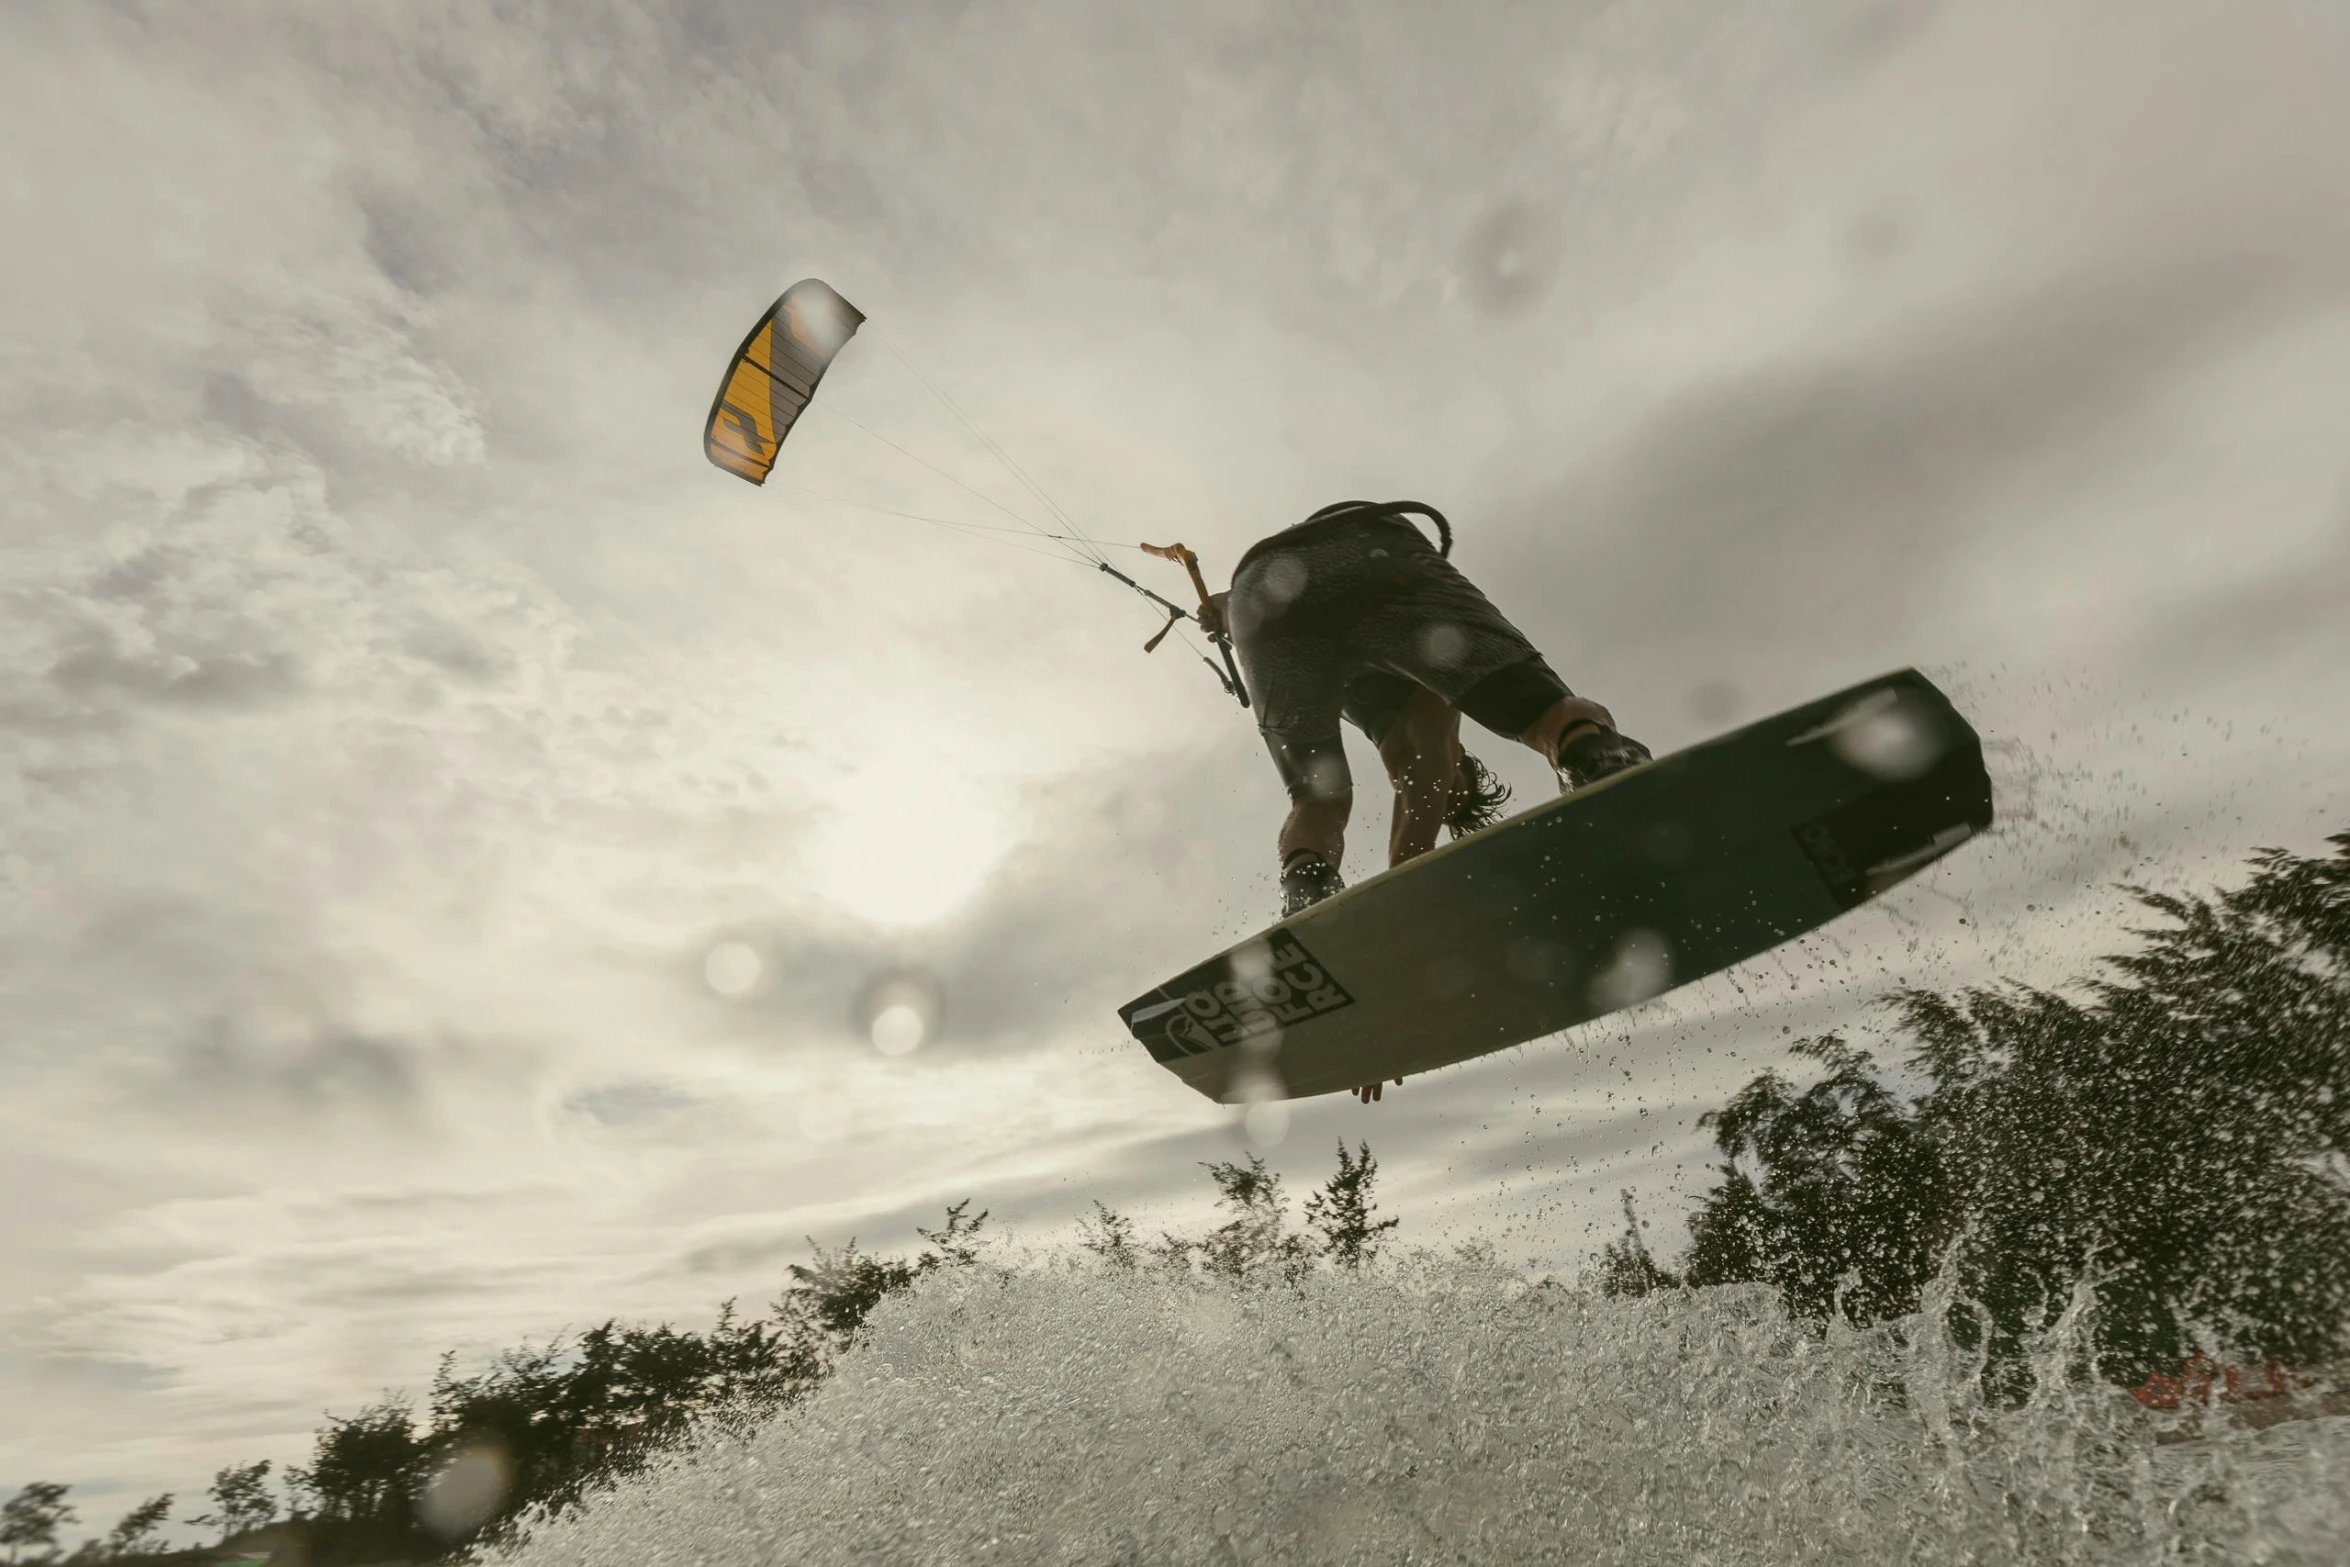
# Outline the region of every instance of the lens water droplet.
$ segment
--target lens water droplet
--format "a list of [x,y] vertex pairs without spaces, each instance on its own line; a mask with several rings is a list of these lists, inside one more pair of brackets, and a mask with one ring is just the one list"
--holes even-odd
[[874,1048],[885,1056],[897,1057],[910,1054],[924,1044],[928,1026],[920,1011],[910,1004],[900,1002],[885,1007],[874,1016],[869,1031]]
[[944,987],[925,970],[901,967],[876,976],[861,993],[854,1009],[854,1025],[878,1054],[899,1059],[914,1054],[936,1039],[944,1013]]
[[731,999],[745,995],[755,987],[763,972],[762,960],[753,948],[739,941],[729,941],[714,947],[706,957],[703,969],[706,982],[715,993]]
[[1290,1122],[1290,1111],[1285,1101],[1267,1100],[1247,1106],[1243,1118],[1244,1131],[1250,1143],[1259,1147],[1276,1146],[1285,1138]]
[[1603,1011],[1611,1011],[1634,1005],[1660,994],[1671,987],[1672,954],[1670,945],[1660,933],[1646,929],[1633,929],[1622,938],[1608,966],[1593,978],[1589,993],[1592,1003]]
[[478,1443],[459,1448],[431,1475],[417,1499],[417,1519],[426,1531],[444,1540],[457,1540],[475,1532],[494,1517],[511,1487],[512,1464],[504,1448],[494,1443]]

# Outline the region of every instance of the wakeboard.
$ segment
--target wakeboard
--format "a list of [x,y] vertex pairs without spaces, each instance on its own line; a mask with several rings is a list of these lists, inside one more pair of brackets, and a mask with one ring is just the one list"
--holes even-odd
[[1193,967],[1119,1009],[1123,1022],[1154,1059],[1205,1096],[1226,1102],[1305,1097],[1429,1071],[1572,1027],[1737,964],[1814,930],[1920,871],[1992,824],[1993,799],[1977,733],[1929,680],[1906,669],[1789,710],[1586,787],[1361,882]]

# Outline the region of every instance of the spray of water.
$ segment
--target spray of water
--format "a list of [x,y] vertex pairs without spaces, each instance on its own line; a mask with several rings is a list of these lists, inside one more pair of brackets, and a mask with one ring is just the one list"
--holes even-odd
[[1788,1320],[1766,1290],[1736,1287],[1617,1301],[1525,1282],[1474,1259],[1422,1260],[1270,1287],[1140,1271],[981,1269],[939,1279],[876,1312],[869,1339],[818,1394],[750,1437],[709,1444],[535,1532],[518,1564],[779,1563],[848,1561],[1686,1563],[2337,1562],[2350,1529],[2350,1419],[2165,1445],[2163,1420],[2087,1374],[2087,1292],[2032,1347],[2039,1390],[2020,1407],[1983,1398],[1975,1361],[1936,1326],[1954,1299],[1946,1278],[1919,1319],[1879,1329],[1822,1331]]

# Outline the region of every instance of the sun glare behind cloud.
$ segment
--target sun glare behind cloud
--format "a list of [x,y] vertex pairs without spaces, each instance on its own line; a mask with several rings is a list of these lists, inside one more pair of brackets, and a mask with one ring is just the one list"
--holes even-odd
[[942,762],[938,751],[917,755],[904,746],[870,748],[844,780],[808,847],[805,871],[812,891],[847,912],[882,926],[920,926],[944,918],[977,892],[1008,846],[1011,824],[994,783]]

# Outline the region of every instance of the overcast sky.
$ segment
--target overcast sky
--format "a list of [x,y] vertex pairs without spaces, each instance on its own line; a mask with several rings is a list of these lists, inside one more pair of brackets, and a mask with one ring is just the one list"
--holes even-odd
[[[2205,882],[2260,843],[2308,848],[2349,823],[2350,14],[2319,4],[1868,3],[1274,7],[1255,4],[149,4],[19,0],[0,28],[0,1002],[0,1483],[73,1482],[89,1522],[244,1458],[301,1459],[320,1412],[427,1382],[434,1360],[616,1315],[701,1320],[727,1295],[764,1303],[812,1237],[889,1247],[966,1194],[1039,1243],[1096,1196],[1176,1224],[1242,1133],[1124,1039],[1113,1007],[1269,917],[1280,792],[1248,723],[1133,597],[1019,537],[931,526],[1050,518],[921,380],[926,375],[1093,536],[1186,541],[1219,577],[1247,542],[1335,498],[1415,496],[1450,512],[1464,566],[1584,690],[1660,751],[1904,663],[1941,678],[1991,741],[2003,832],[1817,940],[1608,1024],[1404,1085],[1379,1106],[1308,1102],[1269,1156],[1302,1188],[1341,1135],[1371,1139],[1407,1241],[1492,1240],[1513,1264],[1575,1269],[1636,1185],[1667,1249],[1704,1168],[1695,1118],[1805,1031],[1853,1021],[1888,983],[2063,976],[2120,940],[2115,879]],[[784,283],[821,275],[871,316],[763,492],[706,465],[697,438],[725,354]],[[906,973],[945,997],[937,1038],[890,1058],[857,1025],[859,997]],[[1350,874],[1376,868],[1378,810],[1357,826]],[[1533,801],[1540,770],[1473,739]]]

